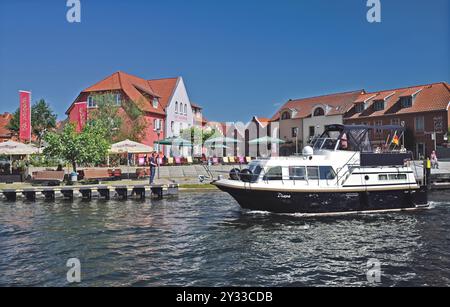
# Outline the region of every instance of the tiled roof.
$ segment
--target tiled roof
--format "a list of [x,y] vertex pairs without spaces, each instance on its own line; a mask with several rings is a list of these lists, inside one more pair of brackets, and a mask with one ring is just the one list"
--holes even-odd
[[[450,100],[450,90],[448,84],[444,82],[437,83],[426,85],[415,86],[390,90],[376,93],[370,93],[365,95],[376,94],[378,95],[368,102],[369,109],[368,107],[364,112],[355,114],[347,118],[353,119],[356,118],[362,118],[372,116],[377,116],[397,114],[402,114],[423,112],[444,110],[448,107]],[[383,110],[376,111],[372,108],[370,108],[374,101],[386,94],[396,92],[386,100],[385,107]],[[414,95],[415,93],[414,100],[412,107],[406,108],[401,108],[400,102],[400,98]],[[359,97],[356,101],[360,101],[363,98]]]
[[377,96],[379,94],[377,93],[368,93],[364,94],[361,94],[355,101],[355,103],[363,103],[370,99],[371,99]]
[[6,138],[11,136],[11,132],[7,127],[13,116],[9,113],[3,113],[5,114],[0,114],[0,137]]
[[160,98],[160,103],[163,109],[166,109],[169,102],[172,96],[176,86],[179,78],[167,78],[163,79],[149,80],[147,81],[151,88],[153,89],[159,94]]
[[[174,87],[176,83],[177,78],[170,79],[152,80],[150,81],[119,71],[92,86],[85,89],[81,93],[87,93],[111,91],[122,91],[127,95],[129,99],[133,101],[141,111],[155,113],[164,115],[167,102],[170,98]],[[157,109],[153,107],[152,103],[146,95],[159,98],[160,102]],[[67,112],[68,114],[72,106]]]
[[193,108],[200,109],[204,109],[202,107],[197,104],[191,102],[191,107]]
[[364,91],[362,90],[340,93],[339,93],[315,97],[291,100],[282,106],[272,118],[272,121],[280,119],[280,113],[282,110],[293,109],[297,112],[293,119],[304,118],[311,116],[314,106],[322,105],[331,107],[330,112],[326,115],[332,115],[343,114],[349,110],[353,105],[355,101]]

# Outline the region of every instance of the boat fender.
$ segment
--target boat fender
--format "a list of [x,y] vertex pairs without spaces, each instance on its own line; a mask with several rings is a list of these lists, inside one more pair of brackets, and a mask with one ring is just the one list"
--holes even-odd
[[251,182],[253,179],[253,174],[251,170],[249,169],[246,169],[242,170],[242,171],[240,175],[242,181],[245,182]]
[[231,170],[229,174],[231,180],[239,181],[240,179],[240,169],[235,168]]

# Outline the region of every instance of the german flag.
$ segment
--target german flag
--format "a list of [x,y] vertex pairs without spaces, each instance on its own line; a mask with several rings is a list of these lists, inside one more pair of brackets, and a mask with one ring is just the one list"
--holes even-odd
[[400,140],[398,136],[396,135],[395,135],[392,141],[392,143],[398,146],[400,142]]

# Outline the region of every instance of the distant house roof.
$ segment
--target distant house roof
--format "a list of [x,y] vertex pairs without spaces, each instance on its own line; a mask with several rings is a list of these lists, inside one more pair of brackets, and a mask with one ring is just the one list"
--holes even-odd
[[269,123],[271,120],[268,118],[254,116],[253,119],[254,120],[258,122],[262,127],[266,127]]
[[[372,105],[374,101],[384,97],[388,99],[385,100],[385,108],[382,110],[367,109],[361,113],[354,114],[347,118],[362,118],[372,116],[378,116],[394,114],[402,114],[424,112],[446,110],[450,101],[450,89],[448,83],[443,82],[425,85],[413,86],[404,88],[394,89],[373,93],[368,93],[363,96],[375,96],[368,101],[368,106]],[[410,97],[414,96],[414,101],[411,107],[405,108],[401,108],[400,102],[402,97]],[[364,98],[360,96],[356,101],[360,101]]]
[[[80,93],[90,93],[112,91],[123,91],[136,105],[141,111],[159,114],[165,114],[165,109],[169,101],[178,82],[178,78],[172,78],[152,80],[146,80],[120,71],[111,75],[99,82],[85,89]],[[159,102],[158,108],[154,108],[151,101],[145,96],[148,95],[158,98]],[[68,111],[65,113],[69,113],[74,104],[72,104]]]
[[3,113],[5,114],[0,114],[0,138],[6,139],[4,138],[9,138],[12,136],[12,132],[7,128],[10,122],[13,117],[13,115],[9,113]]
[[201,109],[199,110],[204,109],[202,107],[197,104],[191,102],[191,106],[192,108]]
[[280,113],[284,110],[296,110],[295,115],[292,117],[295,119],[305,118],[311,116],[314,107],[320,105],[329,106],[330,110],[327,115],[334,115],[343,114],[347,112],[353,105],[355,101],[364,91],[362,90],[348,92],[332,94],[321,96],[291,100],[282,106],[272,118],[272,121],[280,119]]

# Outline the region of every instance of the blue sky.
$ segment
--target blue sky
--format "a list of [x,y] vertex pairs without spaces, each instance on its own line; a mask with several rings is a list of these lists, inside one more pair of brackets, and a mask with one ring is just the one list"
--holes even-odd
[[82,0],[82,21],[79,25],[66,22],[66,0],[0,0],[0,112],[13,111],[18,107],[18,89],[32,90],[34,100],[45,98],[63,120],[65,111],[81,90],[114,72],[120,70],[146,78],[184,76],[191,100],[205,107],[207,119],[225,121],[248,121],[252,115],[271,117],[279,105],[290,99],[360,89],[375,90],[450,80],[450,0],[382,0],[382,23],[372,25],[366,21],[366,0],[180,0]]

